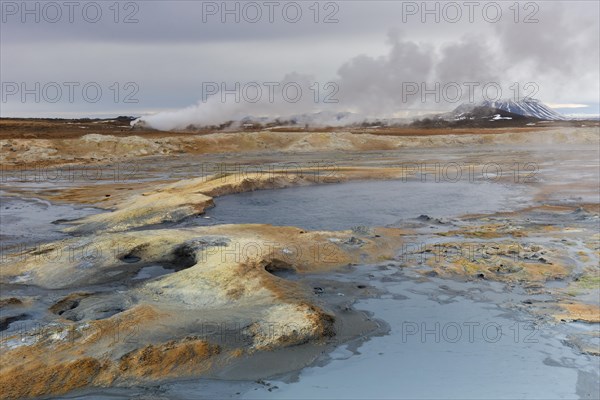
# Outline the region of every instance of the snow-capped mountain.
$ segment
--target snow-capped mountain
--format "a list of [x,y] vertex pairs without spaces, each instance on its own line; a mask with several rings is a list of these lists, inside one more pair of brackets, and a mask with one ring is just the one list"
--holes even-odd
[[502,110],[510,113],[524,116],[537,118],[543,120],[566,120],[567,118],[552,109],[537,99],[526,98],[516,101],[511,99],[495,101],[484,101],[477,106],[479,106]]

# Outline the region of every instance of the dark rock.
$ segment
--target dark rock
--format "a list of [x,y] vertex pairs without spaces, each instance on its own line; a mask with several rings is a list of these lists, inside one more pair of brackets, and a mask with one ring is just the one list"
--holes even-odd
[[365,242],[363,240],[358,238],[354,236],[352,236],[352,237],[343,242],[343,243],[347,245],[359,247],[363,246]]

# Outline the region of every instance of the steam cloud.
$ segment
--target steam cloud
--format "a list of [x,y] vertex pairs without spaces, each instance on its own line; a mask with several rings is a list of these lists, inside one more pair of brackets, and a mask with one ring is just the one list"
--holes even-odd
[[[266,121],[283,120],[295,115],[299,123],[334,126],[363,121],[367,118],[389,118],[417,111],[436,111],[451,109],[466,101],[480,101],[484,94],[481,87],[487,83],[497,83],[502,89],[502,98],[511,97],[517,93],[509,88],[518,82],[521,92],[525,83],[534,82],[540,90],[533,97],[552,96],[569,85],[573,91],[579,85],[600,87],[597,75],[599,51],[593,40],[598,37],[597,23],[574,24],[563,5],[547,6],[542,17],[546,24],[515,24],[510,21],[498,23],[487,37],[473,34],[464,36],[459,40],[438,45],[408,40],[400,32],[389,33],[389,53],[379,57],[358,55],[340,66],[335,77],[330,80],[329,91],[324,86],[329,82],[317,82],[310,74],[292,73],[285,75],[269,95],[267,86],[261,86],[262,93],[256,102],[247,100],[256,98],[256,91],[250,87],[237,102],[233,93],[212,95],[206,100],[181,110],[157,113],[137,120],[159,130],[183,129],[191,125],[200,126],[218,125],[228,121],[239,121],[246,117],[262,118]],[[282,89],[287,86],[300,86],[303,95],[296,101],[287,101]],[[559,83],[565,74],[585,78],[574,82]],[[552,81],[552,90],[545,90],[544,81]],[[479,83],[479,87],[467,87],[467,83]],[[417,93],[407,91],[416,89],[411,83],[419,85]],[[437,92],[439,97],[432,93],[425,95],[424,90]],[[227,91],[234,87],[234,83],[227,83]],[[335,102],[325,102],[327,95]],[[442,90],[447,84],[451,84],[447,91]],[[311,89],[318,85],[318,93]],[[523,96],[532,93],[518,92]],[[493,89],[488,95],[495,96]],[[463,92],[455,91],[458,86]]]

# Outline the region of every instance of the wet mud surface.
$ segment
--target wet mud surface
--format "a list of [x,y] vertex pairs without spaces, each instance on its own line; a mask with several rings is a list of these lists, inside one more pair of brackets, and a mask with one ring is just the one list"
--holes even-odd
[[[549,149],[522,146],[420,149],[339,154],[334,163],[329,153],[297,155],[292,169],[283,168],[291,158],[273,153],[231,157],[228,171],[217,173],[211,156],[182,160],[174,156],[157,162],[139,162],[137,178],[124,182],[111,179],[36,183],[15,179],[3,186],[0,324],[4,364],[0,381],[6,397],[39,396],[70,398],[365,398],[377,393],[379,398],[596,398],[600,381],[599,240],[598,149],[573,144]],[[464,164],[460,178],[456,180],[456,163]]]

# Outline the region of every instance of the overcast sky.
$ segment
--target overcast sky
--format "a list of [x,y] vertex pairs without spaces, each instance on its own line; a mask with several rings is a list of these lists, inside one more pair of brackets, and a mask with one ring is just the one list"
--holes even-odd
[[[449,110],[468,99],[468,93],[481,99],[483,86],[494,89],[496,83],[502,87],[501,97],[530,94],[566,113],[598,113],[599,93],[599,29],[600,13],[598,1],[551,1],[521,2],[516,8],[513,1],[485,2],[429,2],[424,10],[421,2],[375,1],[298,2],[276,1],[239,2],[147,1],[110,1],[40,2],[2,1],[1,48],[2,116],[84,116],[141,115],[187,108],[187,114],[217,119],[235,115],[278,115],[327,110],[347,110],[373,116]],[[233,95],[223,98],[213,92],[213,83],[232,89],[255,81],[263,91],[259,100],[253,83],[238,102]],[[282,85],[292,82],[303,88],[301,101],[280,98]],[[268,83],[280,83],[274,90],[274,101],[268,100]],[[463,90],[459,99],[455,97],[456,86]],[[423,100],[423,89],[433,90]],[[491,89],[487,97],[496,97]],[[234,12],[224,14],[224,7]]]

